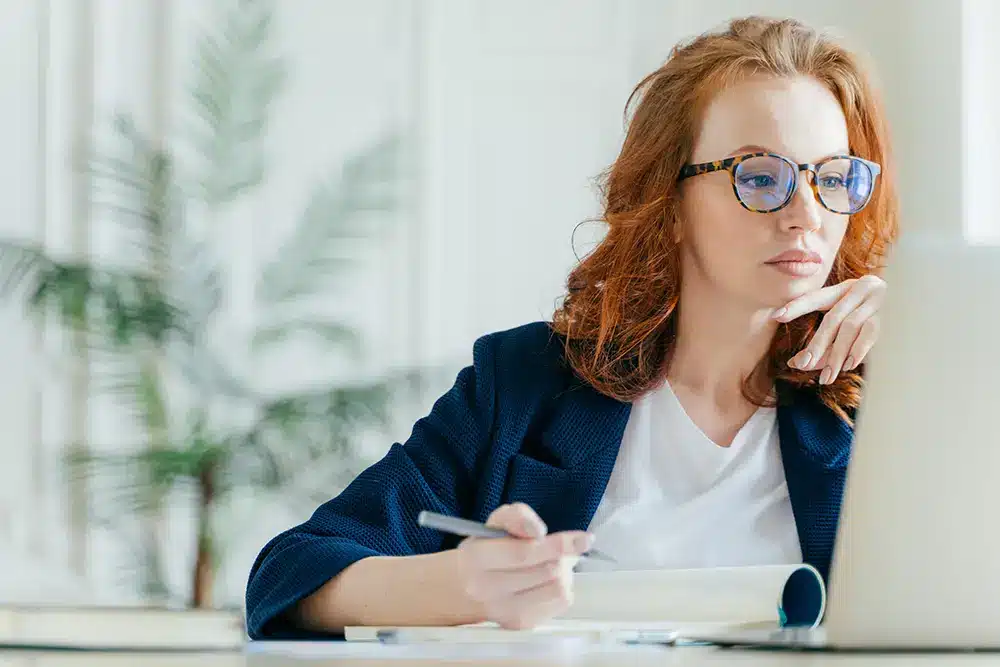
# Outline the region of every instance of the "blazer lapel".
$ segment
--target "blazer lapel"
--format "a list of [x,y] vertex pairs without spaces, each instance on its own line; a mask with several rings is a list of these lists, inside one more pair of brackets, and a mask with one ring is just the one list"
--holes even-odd
[[804,561],[816,567],[825,579],[828,575],[853,437],[853,430],[824,406],[810,400],[802,400],[778,409],[780,445],[788,490],[799,537]]
[[551,531],[587,528],[600,503],[617,458],[632,405],[606,397],[587,387],[577,385],[557,398],[544,428],[539,434],[538,448],[515,454],[511,460],[504,502],[524,501],[536,510]]

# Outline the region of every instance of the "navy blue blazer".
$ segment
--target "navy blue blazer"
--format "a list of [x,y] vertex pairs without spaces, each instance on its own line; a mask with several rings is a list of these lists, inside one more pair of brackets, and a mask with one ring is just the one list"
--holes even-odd
[[[485,336],[474,344],[472,365],[461,370],[453,387],[436,401],[428,415],[417,421],[407,442],[394,444],[383,458],[361,473],[344,491],[318,508],[309,520],[274,537],[262,550],[251,569],[246,593],[247,629],[251,639],[308,637],[289,623],[283,613],[349,565],[367,556],[419,554],[453,548],[459,539],[416,526],[417,513],[423,509],[484,521],[498,505],[520,500],[535,509],[551,531],[588,528],[613,469],[631,406],[600,394],[578,379],[565,362],[561,340],[541,322]],[[819,402],[810,391],[779,392],[778,420],[782,458],[804,561],[814,565],[826,578],[831,558],[853,432],[851,427]]]

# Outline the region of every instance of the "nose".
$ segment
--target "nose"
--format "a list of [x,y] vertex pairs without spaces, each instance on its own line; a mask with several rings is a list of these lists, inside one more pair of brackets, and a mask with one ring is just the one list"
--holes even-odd
[[796,191],[788,205],[782,211],[781,223],[783,231],[803,231],[808,232],[815,231],[821,227],[822,221],[821,213],[822,207],[819,202],[809,180],[813,176],[807,170],[799,173],[799,182]]

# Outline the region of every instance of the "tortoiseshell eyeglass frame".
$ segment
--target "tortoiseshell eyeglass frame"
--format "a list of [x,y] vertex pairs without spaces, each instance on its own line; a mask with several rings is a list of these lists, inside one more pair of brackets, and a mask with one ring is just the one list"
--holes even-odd
[[[809,181],[815,197],[822,206],[831,212],[848,215],[857,213],[867,206],[875,189],[877,178],[882,170],[879,164],[856,156],[848,155],[834,155],[815,163],[805,163],[799,164],[784,156],[769,152],[754,152],[715,161],[685,165],[681,170],[678,181],[694,176],[724,170],[729,172],[734,195],[742,207],[752,212],[761,213],[770,213],[778,211],[788,205],[798,188],[799,182],[797,178],[786,199],[778,206],[766,209],[758,209],[748,206],[740,197],[736,182],[735,167],[748,159],[760,157],[772,157],[777,158],[793,167],[796,172],[809,171],[814,176]],[[825,164],[838,159],[851,159],[860,161],[870,169],[872,176],[872,187],[863,203],[855,211],[839,211],[832,209],[824,202],[817,189],[816,180],[819,169]]]

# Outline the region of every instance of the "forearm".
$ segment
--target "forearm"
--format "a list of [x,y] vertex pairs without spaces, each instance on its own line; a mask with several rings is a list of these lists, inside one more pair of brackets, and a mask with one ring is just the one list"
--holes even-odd
[[368,557],[354,563],[299,604],[295,612],[297,622],[307,629],[337,632],[348,626],[401,626],[424,625],[445,626],[481,622],[483,612],[463,592],[456,576],[455,552],[451,550],[438,553],[404,557]]

